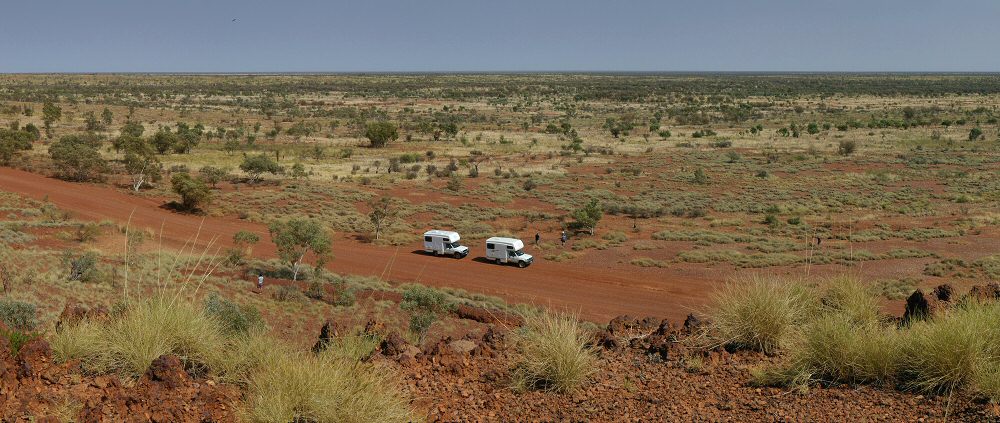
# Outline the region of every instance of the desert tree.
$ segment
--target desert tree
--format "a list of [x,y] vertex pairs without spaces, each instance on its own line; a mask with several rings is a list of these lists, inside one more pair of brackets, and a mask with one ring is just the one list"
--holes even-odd
[[86,130],[91,132],[104,130],[104,128],[93,111],[89,111],[85,113],[85,118]]
[[979,139],[983,136],[983,132],[981,128],[977,127],[971,129],[968,137],[969,141],[974,141]]
[[391,122],[385,121],[375,121],[366,123],[366,128],[364,132],[364,136],[369,139],[371,147],[379,148],[383,147],[392,141],[395,141],[399,136],[396,125]]
[[257,182],[264,173],[279,174],[283,172],[283,168],[275,161],[268,156],[263,154],[255,155],[245,156],[239,167],[243,172],[247,174],[251,183]]
[[228,168],[222,168],[211,166],[204,166],[199,171],[199,178],[209,184],[214,188],[216,187],[217,183],[229,179],[230,176]]
[[102,112],[101,117],[102,123],[106,126],[108,126],[112,125],[113,121],[113,113],[109,108],[105,107]]
[[161,164],[155,154],[153,148],[148,141],[142,138],[125,135],[117,139],[118,147],[125,152],[123,160],[123,163],[132,181],[131,185],[134,191],[139,191],[143,186],[160,179]]
[[374,228],[376,240],[380,239],[381,233],[385,227],[392,223],[393,219],[398,215],[398,211],[395,207],[393,201],[390,197],[382,196],[384,197],[374,198],[368,201],[368,205],[371,210],[368,216]]
[[326,229],[317,221],[304,218],[292,218],[287,220],[272,222],[269,226],[269,231],[273,242],[277,249],[279,257],[290,265],[293,270],[293,280],[297,280],[297,274],[306,255],[311,252],[316,256],[316,267],[321,268],[331,253],[331,239]]
[[50,146],[49,153],[57,174],[60,178],[77,181],[89,181],[101,179],[108,170],[108,165],[99,152],[100,140],[95,137],[73,135],[62,137]]
[[162,155],[172,150],[177,143],[178,139],[176,134],[174,134],[168,127],[161,127],[153,136],[151,139],[152,144],[158,153]]
[[62,116],[62,109],[50,101],[46,101],[43,105],[42,112],[44,127],[47,135],[51,138],[51,127],[52,123],[57,122]]
[[603,216],[603,212],[600,205],[596,199],[592,199],[584,206],[572,212],[571,216],[574,220],[573,225],[574,227],[588,230],[591,235],[593,235],[597,225]]
[[242,230],[234,234],[233,239],[234,244],[246,254],[250,254],[252,251],[252,247],[260,241],[260,236],[254,232]]
[[299,162],[295,162],[291,168],[290,173],[291,177],[296,180],[306,178],[308,177],[308,173],[305,169],[304,165]]
[[20,154],[23,151],[32,149],[32,142],[33,135],[28,131],[0,129],[0,164],[7,165],[11,164]]
[[121,135],[130,135],[134,137],[141,137],[144,132],[144,126],[140,123],[131,120],[126,122],[123,126],[121,130]]
[[202,181],[193,177],[186,173],[177,173],[171,179],[173,191],[179,195],[181,199],[181,207],[186,210],[193,211],[209,204],[211,200],[211,192],[207,185]]

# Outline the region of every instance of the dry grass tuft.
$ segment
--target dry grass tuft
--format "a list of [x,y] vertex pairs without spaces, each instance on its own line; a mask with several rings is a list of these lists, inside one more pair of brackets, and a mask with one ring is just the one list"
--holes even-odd
[[816,311],[818,304],[815,293],[797,281],[756,274],[746,274],[719,288],[712,296],[713,307],[708,313],[712,323],[712,330],[722,343],[772,354],[787,340],[794,329],[809,320]]
[[564,393],[573,391],[585,382],[594,369],[596,359],[593,354],[586,346],[589,337],[582,324],[572,315],[544,313],[525,316],[525,326],[514,336],[519,350],[512,377],[514,388],[521,391],[535,389]]

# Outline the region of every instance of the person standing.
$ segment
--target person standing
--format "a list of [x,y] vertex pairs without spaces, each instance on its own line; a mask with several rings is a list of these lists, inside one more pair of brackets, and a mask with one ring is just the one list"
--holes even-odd
[[565,230],[563,230],[561,234],[561,243],[564,248],[567,240],[567,235]]
[[540,241],[540,234],[536,232],[535,237],[535,246],[538,246]]
[[257,282],[257,286],[258,290],[261,290],[263,287],[264,281],[264,277],[262,272],[261,271],[258,275]]

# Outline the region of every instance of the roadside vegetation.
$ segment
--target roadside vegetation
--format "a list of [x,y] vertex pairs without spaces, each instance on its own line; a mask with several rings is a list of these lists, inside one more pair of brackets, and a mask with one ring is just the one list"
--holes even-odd
[[755,379],[759,384],[805,388],[814,384],[869,384],[882,387],[895,387],[927,394],[950,394],[959,390],[973,392],[997,401],[997,346],[1000,303],[968,297],[923,319],[900,321],[880,312],[878,296],[869,284],[852,277],[842,277],[817,283],[770,276],[752,275],[731,282],[716,292],[710,314],[712,336],[726,346],[779,355],[782,359],[779,365],[755,369]]

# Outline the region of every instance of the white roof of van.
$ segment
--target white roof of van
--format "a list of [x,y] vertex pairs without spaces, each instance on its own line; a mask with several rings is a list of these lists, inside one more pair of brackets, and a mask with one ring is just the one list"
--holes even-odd
[[458,233],[453,231],[437,230],[430,230],[426,232],[425,231],[424,236],[441,236],[449,238],[460,236]]
[[522,241],[518,239],[505,237],[492,237],[486,240],[486,242],[489,243],[512,244],[522,243]]

